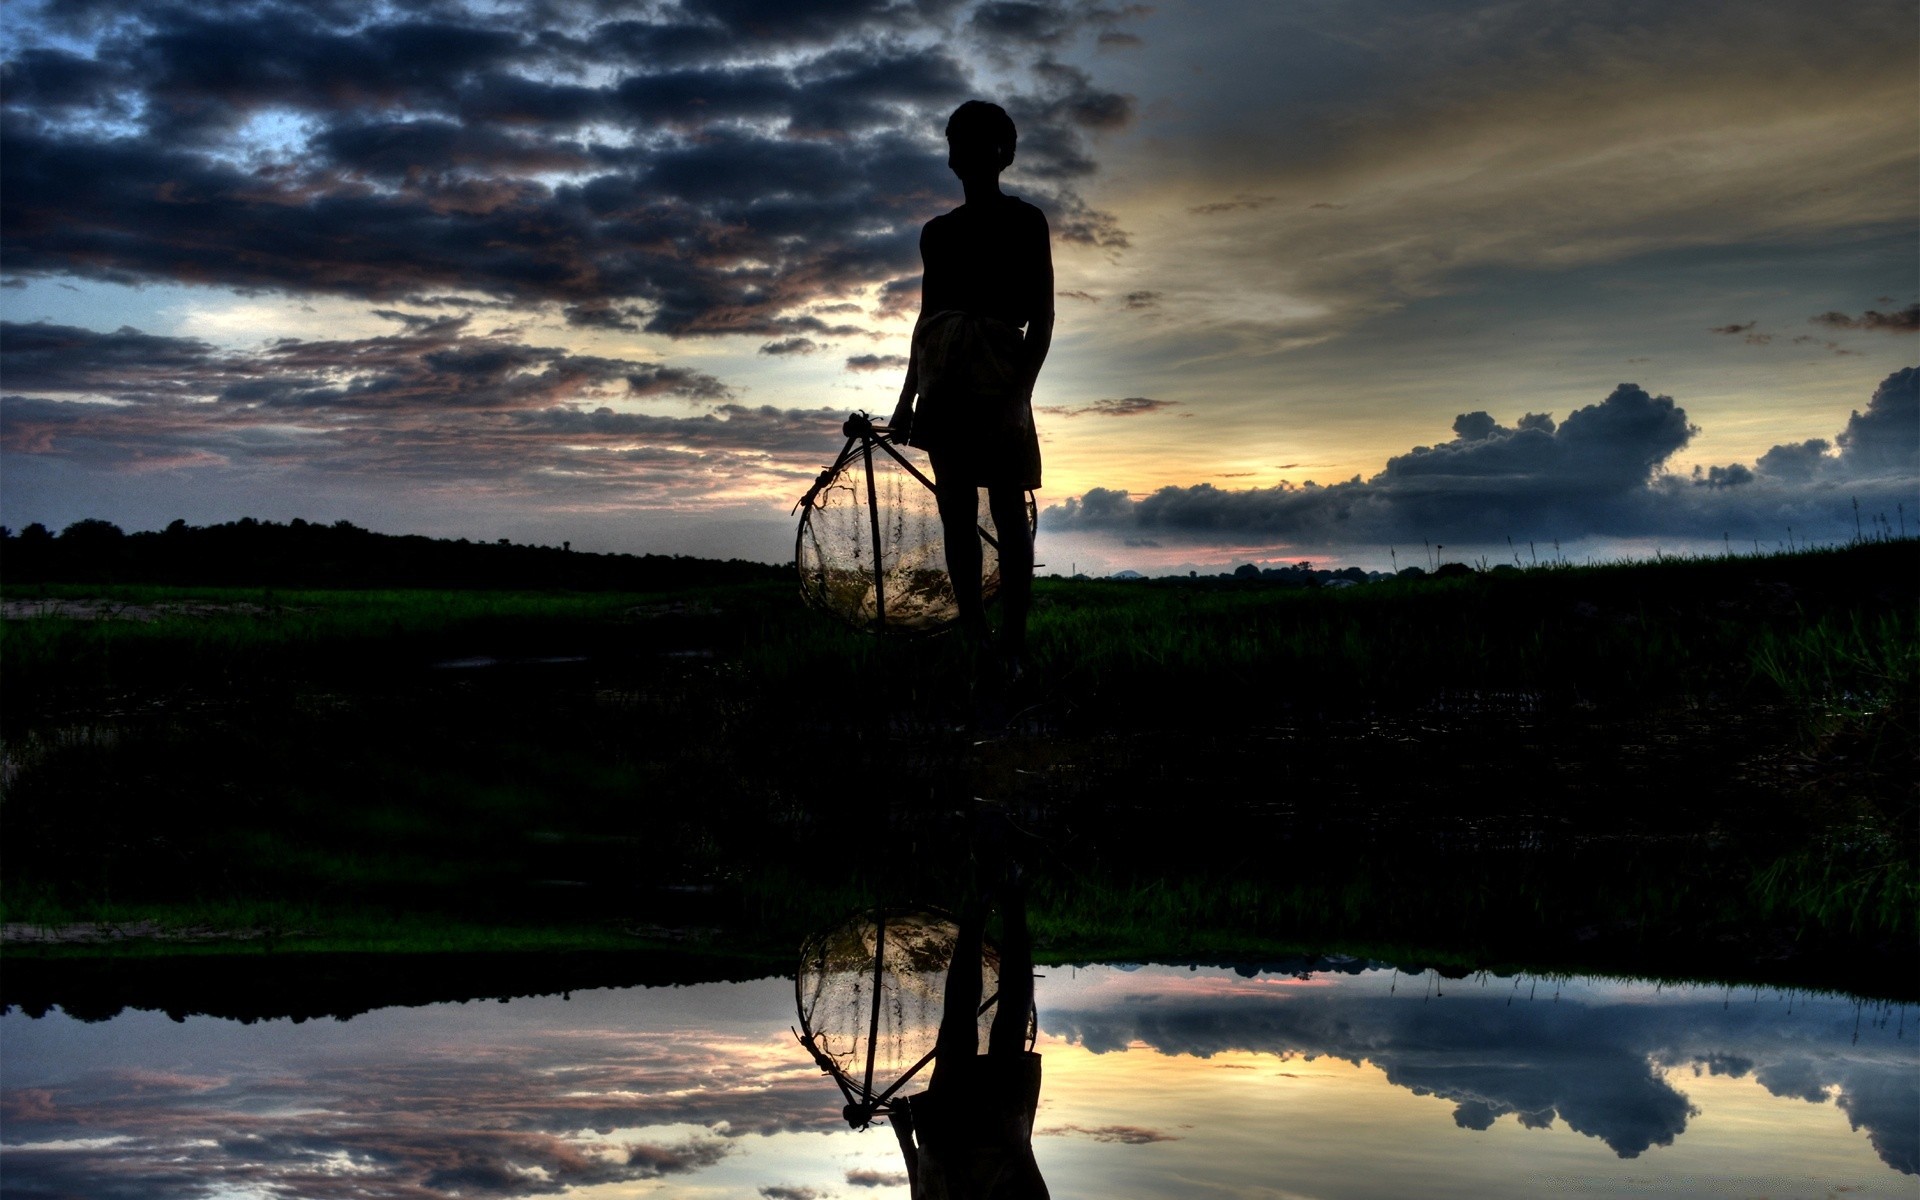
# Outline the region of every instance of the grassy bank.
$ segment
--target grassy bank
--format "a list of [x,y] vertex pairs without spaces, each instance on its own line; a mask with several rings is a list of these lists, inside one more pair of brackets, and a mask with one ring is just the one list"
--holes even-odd
[[[744,585],[678,594],[308,591],[46,585],[0,591],[9,602],[124,605],[118,620],[46,615],[0,623],[5,739],[5,920],[49,927],[102,923],[172,935],[57,948],[9,946],[10,957],[591,949],[695,944],[770,952],[867,897],[948,900],[961,884],[966,810],[982,795],[1008,807],[1036,865],[1036,928],[1058,956],[1173,958],[1286,947],[1419,946],[1484,962],[1597,962],[1671,975],[1687,960],[1723,977],[1892,953],[1883,970],[1909,977],[1919,904],[1914,699],[1920,692],[1916,546],[1899,542],[1786,556],[1506,572],[1319,591],[1240,582],[1039,583],[1030,679],[1010,689],[980,683],[953,639],[874,642],[801,610],[786,585]],[[207,929],[255,935],[235,941],[180,941]]]

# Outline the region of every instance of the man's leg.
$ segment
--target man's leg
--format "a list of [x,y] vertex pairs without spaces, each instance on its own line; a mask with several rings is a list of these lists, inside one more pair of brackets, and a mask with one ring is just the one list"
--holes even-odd
[[1026,490],[1018,487],[994,487],[989,490],[989,505],[999,546],[1000,576],[1000,594],[1003,611],[1002,641],[1005,652],[1017,666],[1024,658],[1026,626],[1031,603],[1034,549],[1027,517]]
[[1016,878],[1005,886],[1000,907],[1003,927],[1000,949],[999,989],[996,1010],[989,1037],[989,1054],[996,1058],[1023,1053],[1026,1049],[1027,1022],[1035,1000],[1031,943],[1027,925],[1024,889]]
[[946,559],[961,626],[971,637],[984,641],[988,633],[981,590],[982,552],[978,532],[978,494],[970,476],[941,455],[929,454],[936,485],[936,498],[941,519]]
[[978,1054],[978,1014],[982,997],[982,956],[987,910],[983,901],[975,899],[969,902],[960,919],[956,942],[946,981],[941,1024],[936,1043],[934,1068],[928,1088],[938,1088],[945,1065],[958,1062],[964,1065]]

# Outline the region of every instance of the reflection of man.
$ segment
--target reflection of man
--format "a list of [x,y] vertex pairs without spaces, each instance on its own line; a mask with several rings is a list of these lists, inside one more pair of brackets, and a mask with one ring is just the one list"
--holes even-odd
[[1000,106],[969,100],[948,121],[949,165],[964,185],[965,204],[926,223],[920,240],[923,262],[922,309],[914,331],[909,368],[890,425],[928,453],[934,475],[950,574],[963,628],[979,643],[988,638],[982,598],[977,488],[987,488],[999,549],[1003,610],[1002,646],[1012,669],[1020,668],[1031,589],[1033,554],[1025,494],[1041,484],[1039,447],[1031,412],[1031,391],[1049,349],[1054,321],[1052,265],[1047,221],[1039,209],[1000,190],[999,175],[1014,159],[1017,130]]
[[1041,1087],[1041,1056],[1026,1049],[1027,1021],[1033,1005],[1033,970],[1023,891],[1015,878],[1003,889],[998,998],[986,1055],[978,1054],[977,1015],[981,1004],[982,956],[987,909],[984,899],[970,903],[962,916],[953,960],[949,968],[933,1071],[928,1089],[894,1111],[892,1121],[907,1166],[914,1200],[1045,1200],[1049,1193],[1032,1154],[1031,1135]]

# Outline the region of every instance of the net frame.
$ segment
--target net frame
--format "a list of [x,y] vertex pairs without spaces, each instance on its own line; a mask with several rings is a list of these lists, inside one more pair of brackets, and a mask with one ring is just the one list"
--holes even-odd
[[[873,467],[876,449],[889,458],[930,493],[937,494],[934,480],[907,458],[895,444],[896,432],[875,422],[863,411],[851,414],[841,429],[848,439],[833,463],[823,469],[792,511],[801,517],[796,531],[794,559],[803,598],[809,606],[830,615],[856,630],[891,636],[926,636],[941,633],[958,624],[958,613],[938,624],[908,624],[888,620],[881,509]],[[830,602],[827,581],[810,573],[808,552],[813,515],[826,506],[822,498],[850,467],[863,467],[868,517],[866,557],[855,556],[874,595],[874,614],[871,620],[847,611],[844,606]],[[993,550],[994,572],[982,582],[982,603],[996,598],[999,582],[999,541],[984,523],[976,521],[976,529],[985,546]],[[1037,533],[1037,504],[1030,489],[1024,494],[1029,539]]]
[[[887,929],[890,919],[896,926],[911,919],[932,919],[958,930],[959,919],[944,909],[915,905],[859,910],[827,929],[815,933],[804,942],[795,979],[795,1000],[799,1026],[791,1031],[821,1071],[833,1079],[847,1103],[842,1112],[856,1128],[865,1128],[874,1117],[892,1114],[904,1098],[897,1094],[934,1060],[937,1047],[931,1047],[897,1077],[875,1083],[881,1013],[887,1002],[887,991],[880,985],[886,970]],[[872,974],[866,1002],[869,1009],[864,1062],[854,1061],[857,1077],[851,1077],[834,1056],[822,1049],[823,1033],[814,1029],[806,986],[810,965],[827,961],[829,944],[859,922],[870,922],[875,928]],[[999,996],[999,951],[993,939],[982,934],[982,965],[993,964],[995,987],[988,993],[983,979],[983,996],[975,1013],[976,1023],[995,1010]],[[1028,1010],[1024,1045],[1030,1052],[1037,1039],[1037,1000]],[[945,969],[952,970],[951,959]]]

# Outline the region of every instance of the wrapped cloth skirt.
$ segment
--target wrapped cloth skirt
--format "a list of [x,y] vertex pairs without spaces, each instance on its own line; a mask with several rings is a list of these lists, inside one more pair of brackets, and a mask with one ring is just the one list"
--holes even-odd
[[1041,460],[1023,368],[1024,352],[1021,331],[1003,321],[959,310],[944,310],[925,319],[915,334],[915,348],[919,361],[919,393],[909,443],[930,453],[945,470],[970,476],[975,487],[1035,489],[1041,485]]

